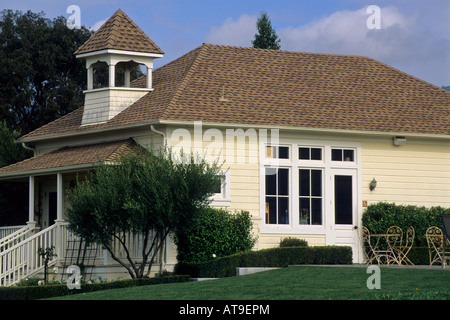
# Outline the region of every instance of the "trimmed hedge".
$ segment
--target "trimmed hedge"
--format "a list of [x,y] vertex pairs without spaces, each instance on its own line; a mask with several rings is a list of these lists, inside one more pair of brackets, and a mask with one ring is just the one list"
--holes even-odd
[[415,237],[414,246],[419,247],[426,247],[427,245],[425,234],[427,229],[432,226],[436,226],[442,229],[442,214],[450,214],[450,208],[436,207],[432,207],[428,208],[423,206],[403,205],[397,205],[394,203],[381,202],[376,204],[369,205],[364,212],[362,218],[362,225],[368,228],[371,233],[385,233],[390,226],[399,226],[405,233],[409,226],[413,226],[415,230]]
[[285,237],[287,238],[283,238],[280,242],[280,247],[295,247],[304,246],[308,246],[308,242],[306,240],[293,237]]
[[429,265],[430,261],[429,255],[429,251],[428,247],[412,247],[407,256],[411,261],[415,265]]
[[253,225],[249,211],[243,211],[229,212],[228,210],[209,207],[201,208],[201,215],[194,225],[177,230],[175,238],[175,242],[177,246],[177,260],[183,262],[204,262],[210,260],[213,256],[222,257],[250,250],[254,246],[256,239],[252,233],[253,229]]
[[305,264],[352,264],[352,251],[351,247],[343,246],[327,246],[319,247],[288,247],[265,249],[236,254],[200,263],[178,263],[175,270],[176,274],[187,274],[194,278],[217,278],[235,276],[237,267],[287,267],[288,265]]
[[169,276],[153,278],[132,279],[115,281],[104,283],[97,283],[81,284],[81,289],[69,289],[66,284],[50,285],[34,286],[26,287],[22,286],[0,287],[0,300],[33,300],[42,299],[73,294],[83,293],[101,290],[123,288],[147,285],[151,285],[167,283],[187,282],[191,280],[189,276],[185,275],[179,275],[175,276]]

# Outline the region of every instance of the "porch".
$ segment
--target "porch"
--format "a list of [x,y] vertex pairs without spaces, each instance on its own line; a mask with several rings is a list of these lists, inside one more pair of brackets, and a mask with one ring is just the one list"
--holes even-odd
[[[135,141],[129,140],[94,145],[60,149],[49,153],[40,155],[0,169],[0,180],[7,181],[19,181],[28,184],[28,217],[26,222],[21,226],[0,227],[0,286],[7,286],[15,284],[24,278],[35,277],[43,278],[44,265],[45,261],[39,254],[38,249],[53,248],[55,255],[48,263],[49,271],[56,267],[58,271],[57,281],[64,281],[67,277],[66,268],[71,265],[83,265],[84,280],[91,278],[99,277],[107,279],[129,278],[128,271],[112,258],[108,251],[95,244],[87,244],[68,230],[68,223],[65,218],[65,211],[68,205],[66,201],[67,192],[75,185],[77,178],[84,178],[100,159],[107,161],[114,159],[117,154],[127,148],[133,147]],[[172,242],[168,240],[158,256],[152,272],[160,272],[166,269],[170,271],[174,264],[171,250]],[[141,260],[142,244],[142,239],[140,235],[127,234],[125,238],[127,247],[130,251],[131,258],[135,261]],[[120,259],[126,259],[126,255],[117,244],[114,255]]]
[[[72,273],[68,273],[68,266],[76,265],[81,268],[83,281],[94,281],[99,279],[108,280],[125,279],[130,277],[125,268],[112,258],[108,251],[96,244],[87,244],[68,230],[68,222],[59,221],[42,230],[38,227],[33,227],[29,224],[17,229],[17,226],[9,228],[5,226],[1,228],[3,234],[9,234],[0,239],[0,286],[10,286],[16,284],[22,279],[33,277],[44,278],[45,259],[39,254],[39,249],[53,248],[55,256],[48,261],[48,271],[56,268],[57,272],[50,271],[56,281],[65,282]],[[166,270],[172,270],[174,263],[171,258],[171,243],[168,239],[153,264],[152,274]],[[140,261],[143,244],[143,237],[139,235],[127,234],[125,238],[127,247],[130,251],[130,255],[133,261]],[[118,245],[117,239],[113,246],[115,248],[114,255],[126,263],[126,252]]]

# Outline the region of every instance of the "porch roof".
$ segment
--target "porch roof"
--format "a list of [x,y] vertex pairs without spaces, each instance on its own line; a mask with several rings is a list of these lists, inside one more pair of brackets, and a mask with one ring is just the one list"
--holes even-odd
[[72,147],[64,147],[54,151],[36,156],[8,166],[0,168],[0,180],[4,180],[8,178],[18,178],[27,176],[59,172],[64,171],[74,171],[82,169],[88,169],[100,161],[112,161],[116,160],[118,155],[123,152],[131,151],[136,145],[133,139],[125,140]]

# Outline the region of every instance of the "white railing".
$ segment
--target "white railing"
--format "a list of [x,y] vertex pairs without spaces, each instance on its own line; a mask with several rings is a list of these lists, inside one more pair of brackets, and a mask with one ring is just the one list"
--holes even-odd
[[[57,223],[33,235],[29,235],[13,245],[8,245],[0,254],[0,286],[9,286],[14,284],[25,278],[35,275],[43,271],[45,262],[38,252],[39,248],[49,248],[53,246],[56,254],[49,262],[49,267],[57,263],[57,261],[63,262],[67,256],[67,249],[70,241],[79,241],[78,237],[68,230],[68,223]],[[140,260],[142,256],[143,239],[141,235],[134,235],[128,234],[126,242],[133,260]],[[104,250],[98,244],[92,244],[96,254],[95,259],[98,261],[105,261]],[[126,254],[118,244],[114,242],[116,250],[113,254],[122,259],[126,259]],[[155,264],[159,261],[159,257],[156,258]],[[31,231],[36,230],[33,228],[29,228]]]
[[16,232],[17,231],[26,227],[28,226],[24,225],[21,225],[19,226],[10,226],[0,227],[0,240],[1,240],[11,234]]
[[[41,271],[44,267],[44,260],[38,253],[39,248],[48,248],[57,245],[57,237],[58,225],[55,224],[24,240],[0,253],[0,285],[5,286],[11,285],[16,283],[22,279]],[[50,266],[56,261],[56,257],[49,261]]]
[[24,240],[30,236],[35,232],[35,228],[28,226],[24,226],[20,227],[3,227],[3,233],[5,236],[0,239],[0,253]]

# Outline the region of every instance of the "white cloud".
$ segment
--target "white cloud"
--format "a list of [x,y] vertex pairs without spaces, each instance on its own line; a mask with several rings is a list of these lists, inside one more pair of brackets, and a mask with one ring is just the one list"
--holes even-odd
[[217,44],[239,46],[247,47],[251,46],[251,42],[253,39],[256,32],[256,25],[257,17],[250,15],[244,14],[236,19],[231,18],[227,18],[224,22],[220,27],[213,27],[208,34],[205,39],[206,43]]
[[403,71],[439,86],[446,84],[449,80],[450,62],[449,56],[450,48],[450,38],[445,39],[445,32],[438,34],[431,32],[429,28],[418,23],[419,15],[415,13],[408,16],[400,12],[396,7],[389,6],[381,8],[381,29],[369,29],[366,23],[371,14],[366,12],[366,7],[355,11],[338,11],[324,18],[303,26],[280,29],[277,33],[281,39],[282,49],[296,51],[359,55],[368,56],[390,65]]
[[414,28],[414,18],[405,16],[399,13],[395,7],[386,7],[381,9],[381,29],[369,29],[366,23],[371,14],[367,13],[365,8],[354,11],[338,11],[324,18],[304,26],[286,28],[279,30],[278,34],[282,40],[282,48],[287,50],[345,54],[366,55],[376,58],[383,58],[393,55],[397,55],[404,44],[400,40],[406,37],[409,39]]
[[95,22],[93,26],[89,28],[92,31],[97,31],[108,19],[109,18],[105,19]]

